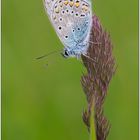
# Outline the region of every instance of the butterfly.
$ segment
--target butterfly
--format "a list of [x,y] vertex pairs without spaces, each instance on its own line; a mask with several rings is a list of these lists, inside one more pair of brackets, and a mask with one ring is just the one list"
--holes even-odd
[[46,12],[60,40],[64,46],[64,50],[62,54],[65,58],[70,57],[75,57],[79,58],[81,55],[82,54],[86,54],[89,44],[89,40],[92,23],[92,10],[91,1],[89,0],[44,0],[44,4]]

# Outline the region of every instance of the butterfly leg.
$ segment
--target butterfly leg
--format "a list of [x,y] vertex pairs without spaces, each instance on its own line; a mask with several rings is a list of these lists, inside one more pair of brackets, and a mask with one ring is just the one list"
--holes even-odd
[[90,57],[85,54],[81,54],[83,55],[91,61],[97,63],[97,60]]
[[88,41],[88,43],[90,43],[94,45],[102,45],[102,43],[100,42],[96,42]]

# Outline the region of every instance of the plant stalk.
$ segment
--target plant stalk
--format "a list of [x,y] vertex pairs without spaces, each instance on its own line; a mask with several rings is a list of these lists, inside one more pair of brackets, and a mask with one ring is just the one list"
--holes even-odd
[[93,102],[91,109],[90,122],[90,140],[96,140],[96,133],[95,126],[94,115],[95,117],[94,110],[94,104]]

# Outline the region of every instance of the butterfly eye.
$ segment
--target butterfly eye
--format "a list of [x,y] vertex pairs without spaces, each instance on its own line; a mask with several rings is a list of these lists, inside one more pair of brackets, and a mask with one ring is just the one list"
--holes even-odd
[[67,51],[64,52],[66,57],[67,55],[68,57],[68,52]]
[[67,50],[64,50],[64,52],[60,54],[65,58],[68,58],[69,56],[69,54]]

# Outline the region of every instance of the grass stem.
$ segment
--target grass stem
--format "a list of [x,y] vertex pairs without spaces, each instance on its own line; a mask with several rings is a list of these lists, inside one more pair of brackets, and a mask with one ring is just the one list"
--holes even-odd
[[90,140],[96,140],[96,132],[95,127],[94,114],[94,104],[92,104],[91,112],[90,119]]

